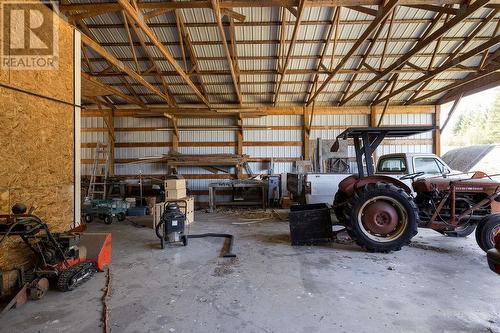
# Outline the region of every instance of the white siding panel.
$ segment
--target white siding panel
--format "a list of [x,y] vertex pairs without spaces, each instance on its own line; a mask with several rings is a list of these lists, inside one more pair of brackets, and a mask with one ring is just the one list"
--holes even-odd
[[245,141],[302,141],[302,130],[243,130],[243,136]]

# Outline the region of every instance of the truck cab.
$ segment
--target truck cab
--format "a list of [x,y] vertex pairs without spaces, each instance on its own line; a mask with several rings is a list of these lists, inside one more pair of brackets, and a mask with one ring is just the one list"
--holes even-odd
[[448,175],[454,173],[459,173],[459,171],[452,170],[443,160],[434,154],[418,153],[397,153],[395,154],[390,154],[384,155],[379,158],[377,163],[376,174],[382,174],[396,177],[421,172],[425,173],[421,177],[423,178],[444,175]]

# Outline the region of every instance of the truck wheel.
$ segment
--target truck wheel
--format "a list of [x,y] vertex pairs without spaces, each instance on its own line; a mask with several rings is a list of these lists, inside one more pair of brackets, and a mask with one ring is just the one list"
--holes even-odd
[[117,220],[121,222],[122,221],[124,221],[126,217],[125,213],[118,213],[117,216]]
[[387,252],[400,250],[402,246],[409,244],[411,240],[418,232],[417,227],[419,219],[417,206],[414,202],[413,198],[402,189],[391,184],[381,183],[375,184],[367,184],[362,188],[357,190],[349,200],[346,207],[345,212],[349,214],[349,219],[346,224],[347,231],[356,243],[371,252]]
[[466,237],[473,233],[476,228],[476,224],[468,224],[470,225],[463,226],[459,226],[452,231],[446,231],[443,233],[447,236],[452,237]]
[[91,223],[93,220],[93,216],[89,214],[86,214],[84,217],[86,223]]
[[113,217],[110,215],[106,215],[104,218],[104,223],[109,225],[110,224],[113,222]]
[[495,247],[495,243],[494,239],[496,234],[500,232],[500,214],[496,214],[487,216],[480,221],[476,230],[476,241],[479,246],[482,250],[486,252],[491,249]]

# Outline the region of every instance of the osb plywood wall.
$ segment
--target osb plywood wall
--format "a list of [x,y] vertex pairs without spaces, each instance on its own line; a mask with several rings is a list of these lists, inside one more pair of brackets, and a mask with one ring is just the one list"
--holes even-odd
[[[57,70],[10,70],[0,69],[0,147],[0,214],[8,214],[13,203],[20,202],[37,207],[35,214],[41,217],[50,227],[52,231],[66,231],[73,225],[74,197],[74,114],[74,94],[73,29],[63,21],[57,20],[59,27],[58,39],[59,45],[59,66]],[[30,254],[17,237],[12,237],[0,246],[0,270],[10,269],[26,260]],[[29,93],[41,95],[55,100],[35,96]],[[11,88],[23,89],[23,93]]]

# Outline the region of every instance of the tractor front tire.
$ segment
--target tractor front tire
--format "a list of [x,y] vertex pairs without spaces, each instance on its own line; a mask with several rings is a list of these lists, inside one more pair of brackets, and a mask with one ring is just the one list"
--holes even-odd
[[352,197],[348,199],[347,203],[344,209],[345,225],[349,235],[357,244],[370,252],[387,252],[400,250],[402,246],[409,244],[418,231],[417,227],[419,219],[418,210],[412,196],[407,193],[402,189],[391,184],[383,183],[371,183],[355,191]]
[[104,223],[108,225],[111,224],[112,224],[113,220],[113,217],[110,215],[106,215],[103,220],[104,220]]
[[85,214],[84,219],[86,223],[91,223],[93,220],[93,216],[89,214]]
[[496,234],[500,232],[500,214],[492,214],[494,215],[489,215],[483,218],[479,223],[476,229],[476,241],[479,246],[482,250],[486,252],[491,249],[495,247],[495,243],[494,239]]
[[345,225],[345,216],[344,209],[346,205],[347,197],[347,195],[343,192],[341,191],[339,189],[335,195],[333,205],[333,210],[337,219],[337,221],[341,224]]

